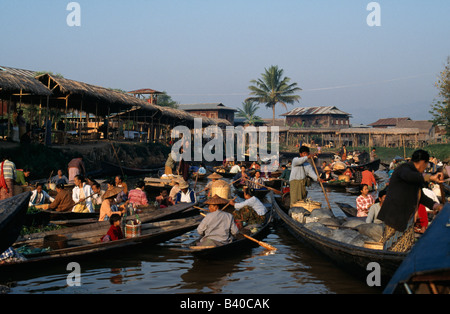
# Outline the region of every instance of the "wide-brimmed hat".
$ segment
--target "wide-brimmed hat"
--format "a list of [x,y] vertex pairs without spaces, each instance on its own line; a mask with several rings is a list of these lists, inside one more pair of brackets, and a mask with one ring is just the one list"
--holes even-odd
[[210,179],[220,179],[224,177],[219,174],[215,172],[214,173],[208,176],[207,178]]
[[322,170],[327,171],[332,171],[332,169],[328,166],[327,166]]
[[186,181],[182,180],[184,181],[180,181],[179,184],[179,188],[182,189],[189,188],[189,185]]
[[119,193],[123,191],[123,189],[115,186],[107,190],[103,196],[103,199],[105,199],[117,196]]
[[226,199],[222,198],[219,196],[215,194],[215,195],[206,201],[205,200],[204,204],[211,205],[221,205],[228,204],[229,201]]

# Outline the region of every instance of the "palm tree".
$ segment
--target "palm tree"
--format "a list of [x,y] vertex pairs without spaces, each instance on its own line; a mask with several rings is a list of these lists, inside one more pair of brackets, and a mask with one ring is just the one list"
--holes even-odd
[[291,79],[287,77],[282,78],[284,70],[277,67],[279,66],[272,66],[268,69],[265,69],[265,73],[261,73],[262,77],[257,80],[251,80],[252,86],[249,86],[250,91],[250,95],[255,95],[246,99],[247,100],[255,101],[259,103],[265,103],[267,108],[272,108],[273,112],[273,126],[275,123],[275,105],[280,102],[287,111],[287,104],[292,104],[299,101],[301,97],[293,93],[303,90],[295,83],[289,84]]
[[238,113],[235,115],[238,117],[245,118],[247,123],[251,125],[255,125],[256,123],[260,123],[264,122],[260,117],[256,115],[256,111],[260,108],[259,107],[254,101],[247,100],[242,103],[242,109],[238,107]]

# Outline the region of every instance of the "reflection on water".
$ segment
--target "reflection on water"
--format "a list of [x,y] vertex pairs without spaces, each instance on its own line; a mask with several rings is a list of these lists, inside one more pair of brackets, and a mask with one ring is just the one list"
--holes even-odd
[[[35,268],[8,274],[7,279],[2,279],[4,274],[0,274],[0,283],[11,286],[10,293],[141,293],[157,294],[166,293],[244,294],[248,293],[267,294],[380,293],[378,289],[369,287],[362,281],[341,270],[328,260],[302,244],[280,225],[275,224],[264,241],[277,248],[276,252],[271,252],[257,245],[246,251],[220,259],[208,260],[195,258],[188,254],[170,249],[197,237],[196,230],[158,246],[140,246],[125,251],[87,260],[79,261],[81,268],[81,287],[71,287],[67,283],[66,263],[54,266]],[[337,215],[344,215],[334,202],[342,202],[354,205],[357,197],[342,190],[327,189],[327,193],[333,212]],[[322,203],[322,207],[328,207],[320,185],[314,184],[309,190],[309,197]],[[195,190],[201,191],[207,182],[199,181]],[[382,171],[378,175],[386,177]]]

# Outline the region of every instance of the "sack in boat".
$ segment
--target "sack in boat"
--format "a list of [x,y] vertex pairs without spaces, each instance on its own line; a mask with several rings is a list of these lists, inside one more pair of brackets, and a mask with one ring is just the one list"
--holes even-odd
[[332,231],[331,238],[334,240],[348,244],[349,244],[359,235],[358,231],[349,229],[337,229]]
[[309,216],[309,211],[302,207],[294,207],[289,209],[289,216],[291,217],[298,222],[303,223],[305,223],[305,220],[306,216]]
[[326,227],[322,224],[318,222],[309,222],[311,223],[306,223],[304,226],[311,231],[323,236],[328,237],[330,237],[332,233],[332,230]]
[[327,227],[334,229],[339,227],[340,225],[339,221],[335,218],[331,218],[325,217],[327,218],[322,218],[318,219],[318,222],[322,224]]
[[363,219],[359,218],[355,218],[349,217],[351,218],[347,218],[345,222],[341,225],[344,227],[349,228],[355,228],[362,224],[365,224],[365,218]]
[[372,241],[370,240],[372,239],[367,236],[362,234],[358,234],[349,244],[354,245],[360,247],[365,247],[365,243],[368,241]]
[[381,241],[383,234],[384,229],[383,224],[369,223],[365,223],[367,224],[362,224],[356,227],[356,228],[360,233],[369,237],[374,241],[378,242]]
[[323,218],[332,218],[333,216],[332,212],[330,210],[326,209],[322,209],[318,208],[320,209],[314,209],[311,213],[311,217],[320,219]]
[[90,212],[88,207],[84,204],[79,204],[75,205],[72,211],[78,213],[88,213]]

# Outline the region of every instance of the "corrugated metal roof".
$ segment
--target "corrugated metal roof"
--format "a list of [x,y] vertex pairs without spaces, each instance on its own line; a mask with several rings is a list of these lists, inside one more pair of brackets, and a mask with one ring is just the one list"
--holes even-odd
[[203,103],[199,104],[184,104],[178,105],[179,109],[187,111],[192,110],[217,110],[219,109],[224,110],[228,110],[237,111],[236,109],[224,106],[222,103]]
[[304,107],[296,108],[288,112],[289,113],[282,114],[279,116],[291,116],[312,115],[327,115],[331,114],[336,115],[346,115],[351,116],[351,114],[342,111],[337,108],[338,107],[332,106],[322,106],[320,107]]
[[380,119],[373,123],[367,125],[371,126],[395,126],[400,122],[402,121],[411,120],[411,119],[407,117],[402,117],[404,118],[386,118]]

